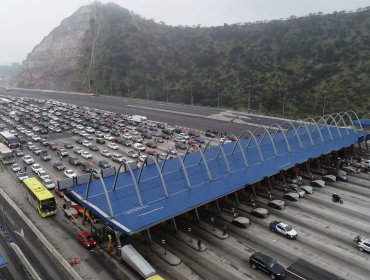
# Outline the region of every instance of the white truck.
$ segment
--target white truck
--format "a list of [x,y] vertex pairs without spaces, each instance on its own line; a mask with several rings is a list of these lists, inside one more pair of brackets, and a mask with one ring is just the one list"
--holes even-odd
[[136,115],[132,115],[131,119],[136,122],[141,123],[139,122],[147,121],[147,117],[146,116]]

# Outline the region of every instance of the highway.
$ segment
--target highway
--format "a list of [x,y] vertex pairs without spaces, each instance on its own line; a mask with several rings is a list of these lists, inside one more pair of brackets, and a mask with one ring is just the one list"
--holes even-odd
[[12,89],[10,92],[0,87],[0,95],[8,96],[37,98],[44,99],[51,99],[67,103],[110,111],[121,114],[132,115],[136,114],[140,115],[144,115],[153,120],[167,123],[173,125],[187,127],[198,130],[214,129],[220,132],[225,133],[239,135],[243,130],[247,129],[254,131],[258,124],[269,125],[278,121],[274,119],[257,115],[248,115],[242,114],[236,119],[233,113],[221,109],[206,107],[191,106],[187,105],[132,99],[109,96],[94,96],[83,94],[79,94],[35,91],[27,90],[28,91]]

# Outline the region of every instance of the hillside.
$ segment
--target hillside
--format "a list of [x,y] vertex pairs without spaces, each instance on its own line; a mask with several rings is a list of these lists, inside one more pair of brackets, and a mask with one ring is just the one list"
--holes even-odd
[[[327,92],[326,113],[352,109],[361,114],[370,113],[370,85],[369,80],[370,50],[370,9],[363,9],[353,13],[340,12],[328,15],[317,14],[299,18],[254,23],[227,25],[215,27],[198,27],[170,26],[145,19],[115,4],[84,6],[54,30],[31,52],[22,66],[23,72],[12,81],[16,86],[70,90],[97,91],[101,93],[166,101],[167,95],[170,102],[190,103],[217,106],[219,97],[220,106],[247,111],[249,90],[252,110],[281,115],[285,96],[285,115],[300,116],[322,113],[324,92]],[[90,60],[94,48],[94,61]],[[80,30],[77,37],[75,31]],[[85,17],[78,16],[81,12]]]

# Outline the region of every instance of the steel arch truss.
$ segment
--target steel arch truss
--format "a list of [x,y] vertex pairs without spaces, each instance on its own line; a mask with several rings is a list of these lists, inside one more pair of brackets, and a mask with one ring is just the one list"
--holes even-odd
[[349,114],[354,115],[356,118],[358,122],[361,129],[362,131],[363,129],[363,128],[359,118],[358,119],[358,115],[352,110],[350,110],[345,113]]
[[312,134],[317,127],[318,132],[320,136],[320,138],[323,144],[324,141],[321,131],[318,126],[317,122],[312,118],[311,119],[310,117],[303,120],[305,123],[307,119],[308,120],[309,120],[311,125],[311,123],[313,123],[315,127],[311,130]]
[[232,136],[235,136],[235,143],[232,150],[231,154],[233,154],[235,151],[236,146],[238,145],[239,149],[241,152],[242,157],[244,162],[245,167],[248,167],[249,166],[248,163],[245,153],[239,139],[240,139],[240,135],[239,137],[236,137],[236,136],[232,134]]
[[349,135],[349,133],[347,125],[344,120],[343,116],[342,115],[338,113],[335,113],[331,115],[333,116],[336,121],[338,117],[339,119],[338,124],[339,122],[340,121],[341,121],[343,125],[346,130],[346,134]]
[[[87,201],[88,201],[88,197],[91,184],[91,182],[93,174],[96,174],[98,177],[100,181],[103,188],[106,200],[107,203],[110,216],[110,220],[114,218],[114,215],[111,203],[106,186],[104,181],[99,171],[95,169],[93,169],[90,174],[89,177],[89,179],[87,185],[84,199]],[[85,209],[85,207],[83,208]],[[85,210],[84,211],[85,214]]]
[[351,125],[353,130],[354,130],[354,133],[357,133],[355,132],[356,130],[355,126],[350,116],[347,112],[340,112],[342,113],[338,113],[343,117],[343,120],[345,116],[347,117]]
[[334,139],[331,131],[328,125],[326,120],[321,116],[318,116],[314,118],[316,120],[318,117],[319,121],[315,123],[320,124],[320,121],[322,121],[322,124],[324,126],[320,129],[322,132],[323,127],[326,127],[330,136],[331,140],[333,141]]
[[[207,143],[207,147],[211,142],[216,142],[218,147],[218,150],[215,158],[211,159],[213,160],[218,158],[220,153],[221,152],[226,166],[229,174],[231,174],[232,173],[230,167],[230,165],[226,156],[226,154],[224,150],[223,145],[226,139],[226,136],[225,138],[222,143],[222,144],[218,142],[213,139],[212,139]],[[206,150],[207,149],[204,149],[204,154]]]
[[306,134],[304,133],[307,132],[312,146],[313,144],[314,146],[313,138],[312,140],[312,136],[307,126],[304,122],[305,121],[300,120],[295,122],[298,122],[296,123],[300,122],[300,124],[297,129],[297,132],[295,133],[299,133],[299,130],[303,124],[304,128],[305,126],[305,131],[302,135]]
[[302,149],[303,149],[303,145],[299,134],[296,128],[291,121],[285,121],[281,126],[285,125],[285,123],[288,123],[290,126],[294,131],[293,137],[296,136],[298,140],[299,144],[301,148]]
[[[238,138],[238,141],[244,133],[248,133],[251,137],[250,137],[248,142],[245,148],[246,149],[248,149],[249,146],[252,139],[253,139],[256,146],[258,150],[261,161],[264,161],[264,158],[262,152],[260,148],[260,146],[256,138],[253,133],[249,130],[245,130],[241,132]],[[233,148],[233,152],[236,147],[236,143]]]
[[259,126],[253,133],[253,134],[260,128],[261,128],[265,131],[261,138],[260,143],[259,141],[259,145],[261,145],[263,141],[265,136],[266,136],[266,133],[269,137],[275,154],[275,156],[279,156],[278,155],[277,151],[276,146],[273,140],[270,132],[263,126]]
[[336,121],[333,117],[332,115],[328,114],[327,114],[322,117],[324,118],[326,123],[327,123],[329,119],[331,119],[331,123],[328,125],[333,126],[333,121],[337,129],[339,136],[342,137],[342,135],[337,122]]
[[291,152],[291,147],[286,135],[286,131],[277,123],[274,123],[270,125],[267,129],[267,130],[274,126],[276,126],[278,129],[274,134],[273,138],[272,138],[274,141],[276,137],[279,132],[281,132],[282,133],[286,143],[287,149],[288,147],[289,152]]
[[189,146],[187,149],[183,160],[185,164],[185,162],[186,158],[189,153],[190,148],[194,148],[198,151],[199,151],[201,157],[199,161],[199,163],[204,162],[208,177],[211,182],[213,180],[211,174],[208,163],[206,159],[202,150],[196,145],[193,146]]
[[147,166],[148,160],[149,159],[151,159],[156,167],[158,173],[160,177],[161,183],[166,196],[167,197],[169,196],[166,184],[164,180],[163,175],[160,168],[159,167],[158,163],[153,156],[148,156],[145,160],[141,168],[140,169],[137,180],[137,185],[139,185],[144,167]]

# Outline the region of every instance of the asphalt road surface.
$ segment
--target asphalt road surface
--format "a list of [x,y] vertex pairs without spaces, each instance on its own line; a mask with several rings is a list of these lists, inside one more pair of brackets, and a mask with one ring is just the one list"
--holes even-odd
[[[91,107],[114,112],[121,114],[133,115],[137,114],[147,116],[149,119],[161,122],[165,122],[172,125],[187,127],[199,130],[214,129],[220,132],[239,135],[243,130],[247,129],[254,131],[257,127],[244,124],[236,123],[231,121],[231,117],[226,120],[221,119],[215,115],[219,114],[225,110],[215,108],[192,106],[182,104],[178,104],[141,100],[123,98],[108,96],[94,96],[83,94],[79,94],[48,92],[15,90],[7,91],[0,87],[0,94],[5,96],[26,97],[45,99],[51,99],[67,103]],[[271,118],[266,118],[256,115],[252,115],[247,117],[241,116],[240,120],[250,123],[269,125],[277,121]]]
[[[14,279],[30,279],[24,270],[23,265],[20,265],[19,261],[13,257],[14,253],[10,252],[9,242],[14,242],[21,250],[27,259],[42,279],[69,279],[60,268],[60,265],[49,253],[34,234],[27,226],[14,210],[8,204],[1,196],[0,198],[0,223],[2,231],[1,234],[3,248],[7,247],[8,249],[7,255],[12,257],[8,262],[9,269]],[[4,244],[4,236],[7,243],[9,244]],[[4,280],[9,278],[0,278]]]

